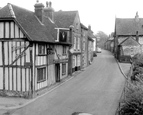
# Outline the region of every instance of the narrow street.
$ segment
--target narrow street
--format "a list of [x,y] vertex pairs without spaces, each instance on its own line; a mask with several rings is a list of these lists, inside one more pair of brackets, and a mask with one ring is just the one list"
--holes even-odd
[[115,59],[114,58],[112,54],[108,52],[103,50],[102,53],[98,53],[98,56],[94,58],[94,62],[84,71],[78,75],[74,78],[70,80],[51,92],[41,98],[38,99],[34,102],[28,105],[23,108],[17,110],[11,111],[11,115],[70,115],[74,112],[86,112],[95,115],[114,115],[117,107],[118,106],[118,102],[123,88],[125,79],[124,78],[119,69]]

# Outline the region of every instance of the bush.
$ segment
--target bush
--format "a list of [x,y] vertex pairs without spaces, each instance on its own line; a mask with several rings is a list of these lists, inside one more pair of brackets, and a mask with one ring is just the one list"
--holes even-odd
[[136,81],[137,80],[136,77],[140,77],[138,78],[143,79],[143,54],[137,54],[133,57],[132,58],[133,72],[132,77],[131,75],[131,80],[135,80]]
[[134,84],[131,85],[128,89],[125,94],[126,99],[124,105],[120,108],[119,113],[120,111],[120,115],[143,115],[143,91],[142,87],[137,85],[137,84],[141,83],[140,82],[136,80],[139,80],[135,78],[138,78],[143,79],[143,54],[136,54],[132,59],[133,70],[132,70],[133,72],[131,76],[131,80],[133,81],[137,81],[136,83],[137,83],[136,85]]
[[126,99],[125,103],[121,108],[119,112],[120,112],[120,115],[142,115],[143,113],[143,92],[141,88],[134,88],[136,89],[132,89],[129,91],[128,92],[126,95]]

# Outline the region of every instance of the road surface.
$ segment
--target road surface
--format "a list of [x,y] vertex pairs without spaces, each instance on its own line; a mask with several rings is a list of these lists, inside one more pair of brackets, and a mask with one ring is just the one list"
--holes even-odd
[[119,69],[117,64],[114,58],[111,53],[108,52],[103,50],[101,54],[100,52],[97,57],[94,58],[94,62],[84,71],[72,79],[62,85],[46,95],[41,98],[38,99],[34,102],[28,105],[21,109],[15,110],[11,112],[11,115],[70,115],[74,112],[86,112],[95,115],[114,115],[117,108],[119,99],[123,88],[125,80]]

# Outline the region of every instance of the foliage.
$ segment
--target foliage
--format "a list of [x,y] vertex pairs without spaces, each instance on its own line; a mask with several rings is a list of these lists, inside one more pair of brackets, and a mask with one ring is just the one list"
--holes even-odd
[[135,89],[137,88],[133,89],[130,89],[126,95],[126,99],[125,103],[121,108],[119,112],[120,112],[120,115],[142,115],[143,113],[143,92],[141,88]]
[[141,79],[143,79],[143,54],[136,54],[132,59],[133,68],[133,72],[131,78],[131,80],[136,80],[136,76],[137,77]]
[[104,49],[104,44],[107,40],[108,39],[108,35],[102,31],[100,31],[95,35],[98,39],[99,37],[99,40],[97,44],[98,46],[99,47],[103,49]]
[[[142,85],[140,80],[142,79],[143,81],[143,54],[136,54],[132,59],[132,66],[133,64],[132,73],[131,80],[136,82],[130,82],[130,87],[128,84],[125,89],[126,89],[125,96],[125,102],[121,107],[119,111],[120,113],[120,115],[143,115],[143,92]],[[141,79],[136,79],[139,78]]]

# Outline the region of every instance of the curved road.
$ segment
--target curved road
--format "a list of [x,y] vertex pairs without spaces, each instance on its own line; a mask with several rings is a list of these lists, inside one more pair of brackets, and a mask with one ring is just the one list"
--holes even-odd
[[123,88],[125,80],[119,69],[117,64],[112,54],[106,51],[102,51],[102,53],[98,54],[98,56],[94,58],[94,62],[84,71],[75,77],[41,98],[38,99],[34,102],[28,105],[21,109],[15,110],[12,113],[12,115],[70,115],[74,112],[85,112],[90,113],[94,115],[115,115],[115,112],[117,108],[119,99]]

